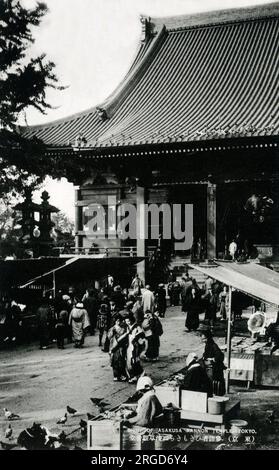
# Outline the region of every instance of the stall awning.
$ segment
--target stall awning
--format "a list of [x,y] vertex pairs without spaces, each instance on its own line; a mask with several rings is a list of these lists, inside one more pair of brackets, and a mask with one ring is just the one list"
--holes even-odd
[[77,256],[63,260],[66,263],[51,270],[47,271],[36,277],[28,280],[28,282],[20,285],[20,288],[25,288],[33,284],[44,284],[51,283],[54,275],[57,283],[74,283],[99,279],[106,275],[111,274],[118,277],[124,274],[126,269],[144,260],[144,257],[82,257]]
[[279,273],[252,262],[243,263],[219,261],[217,261],[211,264],[190,264],[191,267],[227,285],[232,287],[241,292],[268,303],[271,303],[277,306],[279,305]]
[[44,273],[62,266],[66,263],[66,259],[60,258],[44,257],[46,258],[28,259],[6,260],[0,260],[0,289],[5,290],[20,285],[29,281],[29,280],[41,275]]

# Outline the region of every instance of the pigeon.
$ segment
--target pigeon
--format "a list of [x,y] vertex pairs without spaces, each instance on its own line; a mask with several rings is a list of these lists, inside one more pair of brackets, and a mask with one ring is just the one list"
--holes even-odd
[[95,417],[93,414],[87,413],[88,420],[93,420]]
[[13,413],[6,408],[4,408],[4,410],[5,418],[9,420],[18,419],[20,418],[20,416],[16,414]]
[[105,407],[108,406],[109,406],[109,404],[104,402],[101,402],[97,405],[96,405],[100,413],[104,413],[106,411]]
[[58,440],[63,443],[64,442],[65,442],[67,436],[66,435],[64,431],[62,431],[58,436]]
[[97,405],[102,402],[104,398],[90,398],[90,399],[94,405]]
[[81,428],[87,427],[87,421],[86,421],[82,419],[81,419],[79,424]]
[[17,444],[6,443],[1,441],[0,442],[1,446],[3,450],[10,450],[18,446],[17,445]]
[[67,413],[65,413],[64,417],[61,417],[57,422],[57,424],[65,424],[67,421]]
[[76,410],[68,405],[67,408],[67,412],[70,414],[75,415],[73,414],[77,413],[77,410]]
[[9,425],[5,432],[5,437],[6,439],[10,439],[11,438],[13,433],[13,430],[10,423]]

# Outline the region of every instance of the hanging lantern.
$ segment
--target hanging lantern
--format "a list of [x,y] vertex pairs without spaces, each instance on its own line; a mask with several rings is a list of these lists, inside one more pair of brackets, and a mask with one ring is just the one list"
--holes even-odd
[[37,239],[40,237],[41,233],[38,227],[36,226],[33,231],[33,236]]

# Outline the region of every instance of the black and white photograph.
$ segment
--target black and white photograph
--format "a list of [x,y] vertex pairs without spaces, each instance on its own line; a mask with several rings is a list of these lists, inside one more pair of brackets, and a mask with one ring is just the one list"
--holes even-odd
[[127,468],[128,463],[182,465],[191,462],[192,451],[212,451],[215,458],[237,451],[279,450],[279,71],[279,2],[247,0],[0,0],[0,451],[44,451],[66,451],[60,455],[90,458],[90,464]]

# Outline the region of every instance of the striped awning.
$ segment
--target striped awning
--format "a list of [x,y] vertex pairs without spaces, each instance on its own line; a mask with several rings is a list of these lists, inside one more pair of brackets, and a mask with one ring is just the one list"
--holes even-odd
[[90,149],[179,142],[191,142],[218,139],[231,139],[245,137],[278,136],[279,120],[278,106],[279,86],[279,2],[247,9],[229,10],[172,18],[151,20],[151,36],[140,46],[134,62],[126,76],[114,93],[100,106],[61,120],[40,126],[26,128],[22,131],[28,137],[36,137],[43,140],[49,147],[73,147],[79,133],[85,138],[82,146]]

